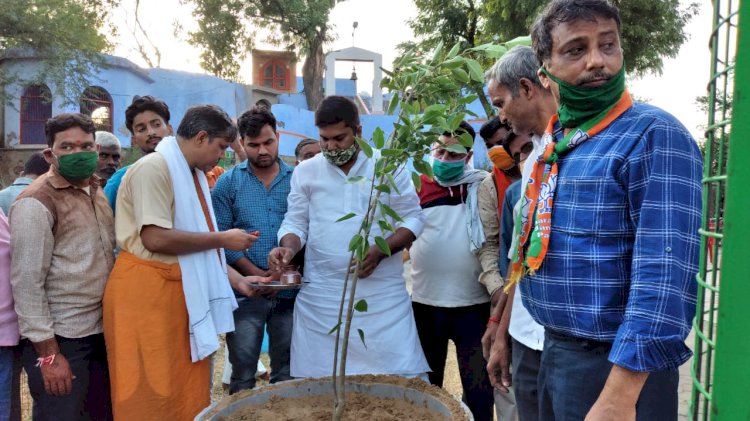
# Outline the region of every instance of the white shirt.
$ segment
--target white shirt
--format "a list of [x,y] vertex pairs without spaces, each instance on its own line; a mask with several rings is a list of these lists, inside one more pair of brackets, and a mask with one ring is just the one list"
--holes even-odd
[[[509,333],[515,340],[532,349],[540,351],[543,349],[544,337],[544,328],[533,320],[528,311],[524,306],[522,300],[521,289],[517,287],[512,306],[511,320],[509,327]],[[528,180],[534,165],[539,156],[543,154],[546,145],[546,141],[544,137],[535,136],[532,137],[533,149],[526,160],[522,172],[521,196],[524,194]],[[512,244],[509,251],[508,258],[513,259],[516,247],[516,239],[514,235]],[[514,219],[515,221],[520,210],[520,199],[514,208]]]
[[412,245],[409,252],[412,262],[412,298],[414,302],[432,306],[453,308],[469,306],[489,302],[490,298],[484,285],[478,282],[481,266],[477,256],[470,251],[470,240],[466,225],[467,204],[462,203],[453,205],[440,205],[427,208],[423,210],[426,217],[424,232]]
[[[304,277],[307,282],[300,291],[295,304],[291,350],[291,376],[296,377],[331,376],[335,334],[327,334],[336,325],[343,285],[350,257],[349,242],[359,228],[369,202],[370,180],[374,173],[374,160],[359,152],[354,165],[347,176],[339,167],[331,165],[322,154],[301,163],[293,173],[286,215],[278,233],[279,240],[290,233],[298,236],[306,246]],[[415,375],[429,371],[417,334],[410,300],[403,277],[402,252],[382,260],[372,275],[358,281],[355,300],[365,299],[368,304],[368,312],[355,312],[350,337],[347,361],[347,374],[390,374]],[[379,199],[394,209],[405,221],[401,223],[392,222],[394,228],[407,228],[417,237],[423,230],[424,217],[408,171],[403,170],[393,174],[400,193],[382,194]],[[388,237],[375,222],[368,242],[373,245],[375,236]],[[349,213],[357,213],[356,217],[339,222],[334,221]],[[352,183],[346,180],[356,176],[364,176],[364,181]],[[364,331],[366,348],[361,341],[357,329]]]

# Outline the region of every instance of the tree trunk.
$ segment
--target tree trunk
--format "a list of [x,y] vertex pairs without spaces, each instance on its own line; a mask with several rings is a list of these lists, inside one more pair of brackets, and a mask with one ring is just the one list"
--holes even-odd
[[303,65],[302,72],[304,87],[304,91],[308,107],[311,111],[315,111],[323,98],[323,76],[325,65],[325,56],[323,52],[323,41],[325,38],[325,32],[317,34],[310,42],[309,48]]

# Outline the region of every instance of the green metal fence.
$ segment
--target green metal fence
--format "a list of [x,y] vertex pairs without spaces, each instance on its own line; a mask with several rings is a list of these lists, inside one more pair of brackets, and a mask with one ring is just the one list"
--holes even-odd
[[747,328],[750,321],[750,258],[748,245],[750,240],[750,224],[742,219],[750,215],[750,165],[741,161],[750,154],[750,95],[750,32],[742,33],[740,22],[750,22],[750,8],[741,9],[739,0],[714,0],[713,24],[711,42],[711,78],[708,87],[708,123],[705,140],[703,225],[701,230],[702,250],[700,261],[698,302],[694,326],[696,334],[695,355],[692,366],[693,392],[690,411],[693,420],[750,420],[750,337]]

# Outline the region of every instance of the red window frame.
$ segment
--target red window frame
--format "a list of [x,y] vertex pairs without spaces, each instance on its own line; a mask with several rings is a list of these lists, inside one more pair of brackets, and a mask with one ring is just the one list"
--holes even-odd
[[[44,127],[47,121],[52,115],[51,91],[45,84],[35,84],[26,87],[20,99],[20,144],[31,145],[46,145],[46,138],[44,134]],[[35,135],[33,139],[27,139],[30,132]]]
[[[263,64],[259,69],[259,77],[260,85],[266,87],[270,87],[277,90],[288,91],[291,89],[290,84],[290,74],[289,63],[285,61],[277,59],[273,59]],[[277,76],[276,69],[279,66],[284,72],[283,76]],[[264,74],[270,66],[272,71],[270,78]],[[283,82],[284,86],[279,88],[279,82]],[[271,82],[270,86],[265,85],[267,81]]]

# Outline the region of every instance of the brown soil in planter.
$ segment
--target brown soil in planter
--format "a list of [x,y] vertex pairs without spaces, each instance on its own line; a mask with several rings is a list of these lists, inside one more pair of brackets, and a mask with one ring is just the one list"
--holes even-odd
[[[288,398],[273,396],[264,404],[247,406],[220,420],[223,421],[248,420],[257,421],[292,421],[297,420],[328,421],[332,418],[333,398],[332,394],[327,394],[300,398]],[[344,419],[348,421],[383,421],[398,420],[434,421],[446,419],[440,414],[402,399],[380,398],[358,393],[348,392],[346,398],[346,406]],[[348,376],[346,381],[361,383],[388,383],[410,388],[436,397],[448,407],[453,415],[452,420],[468,420],[458,402],[444,390],[428,384],[418,379],[408,379],[392,376]],[[260,392],[256,389],[239,393],[223,399],[210,413],[215,413],[235,401]],[[283,384],[266,387],[261,390],[283,388]],[[318,381],[318,379],[308,379],[307,381]]]

